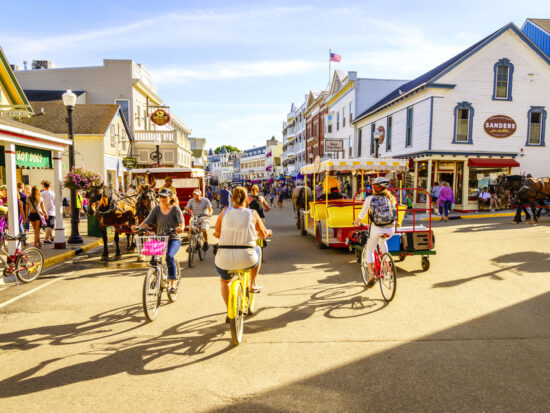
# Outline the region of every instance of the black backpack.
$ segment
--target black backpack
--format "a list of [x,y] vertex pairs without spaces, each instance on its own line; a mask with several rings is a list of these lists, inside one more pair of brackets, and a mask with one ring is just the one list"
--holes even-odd
[[396,221],[397,217],[397,212],[394,205],[389,198],[383,195],[376,195],[372,197],[370,206],[369,217],[372,223],[373,223],[377,226],[390,226]]

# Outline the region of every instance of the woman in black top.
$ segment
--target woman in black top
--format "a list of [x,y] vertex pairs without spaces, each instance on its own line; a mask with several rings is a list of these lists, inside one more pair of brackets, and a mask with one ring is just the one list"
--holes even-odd
[[255,210],[262,219],[266,218],[265,217],[264,210],[269,212],[270,208],[266,201],[264,197],[258,195],[259,193],[259,189],[257,185],[252,185],[250,194],[248,198],[248,208]]

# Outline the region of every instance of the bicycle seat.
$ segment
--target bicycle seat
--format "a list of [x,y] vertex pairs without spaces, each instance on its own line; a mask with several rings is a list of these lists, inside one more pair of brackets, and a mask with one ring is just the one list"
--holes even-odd
[[386,238],[390,238],[392,236],[389,234],[381,234],[380,237],[382,239]]

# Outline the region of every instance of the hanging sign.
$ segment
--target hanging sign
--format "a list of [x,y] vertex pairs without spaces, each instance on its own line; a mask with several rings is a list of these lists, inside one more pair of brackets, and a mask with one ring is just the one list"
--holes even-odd
[[340,139],[325,139],[324,142],[325,148],[325,152],[339,152],[343,151],[343,141]]
[[51,152],[46,150],[39,149],[16,145],[16,152],[15,156],[16,160],[16,166],[23,168],[51,168],[52,163],[51,160]]
[[123,157],[122,163],[124,167],[128,169],[132,169],[136,167],[137,165],[137,160],[135,157],[131,157],[129,156],[124,158]]
[[487,134],[492,137],[497,138],[505,138],[509,137],[515,133],[517,126],[515,120],[508,116],[504,115],[496,115],[488,118],[484,123],[484,129]]
[[159,126],[162,126],[170,122],[170,116],[168,112],[162,109],[158,109],[151,114],[150,119],[153,123]]

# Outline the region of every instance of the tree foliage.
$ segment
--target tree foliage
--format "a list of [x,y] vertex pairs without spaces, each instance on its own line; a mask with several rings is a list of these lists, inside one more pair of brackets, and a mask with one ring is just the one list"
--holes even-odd
[[214,153],[217,154],[221,153],[222,148],[226,147],[225,148],[228,153],[235,152],[239,152],[241,151],[237,148],[233,146],[229,145],[223,145],[215,149]]

